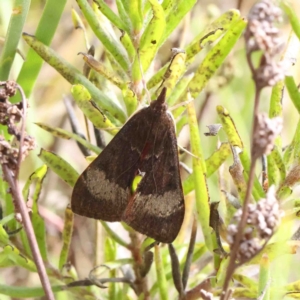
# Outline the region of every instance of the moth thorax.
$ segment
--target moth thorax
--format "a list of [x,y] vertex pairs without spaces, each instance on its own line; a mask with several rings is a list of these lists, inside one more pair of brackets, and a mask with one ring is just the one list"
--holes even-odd
[[153,101],[150,105],[151,107],[154,111],[159,113],[166,112],[168,107],[167,108],[167,104],[163,102],[157,102],[160,100],[157,100]]

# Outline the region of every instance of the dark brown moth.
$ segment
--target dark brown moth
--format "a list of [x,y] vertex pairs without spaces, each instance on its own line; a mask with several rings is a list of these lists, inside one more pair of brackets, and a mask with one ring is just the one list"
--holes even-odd
[[[166,89],[163,89],[157,100],[151,102],[150,106],[142,109],[132,116],[102,152],[87,168],[81,175],[75,185],[72,196],[71,207],[74,213],[88,217],[110,222],[123,221],[137,231],[163,243],[171,243],[177,236],[182,224],[184,215],[184,199],[180,177],[177,142],[173,120],[167,111],[167,106],[165,102]],[[135,191],[131,189],[133,181],[140,174],[144,174]]]

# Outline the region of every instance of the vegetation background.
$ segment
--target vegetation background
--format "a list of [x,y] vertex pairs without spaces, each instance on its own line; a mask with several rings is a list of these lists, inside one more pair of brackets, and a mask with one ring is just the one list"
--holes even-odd
[[[121,277],[120,267],[126,262],[131,264],[132,252],[117,243],[103,227],[91,219],[75,215],[73,232],[66,261],[70,263],[71,269],[58,269],[64,242],[65,210],[71,199],[72,187],[62,180],[50,167],[42,186],[38,201],[39,213],[44,222],[47,253],[47,270],[53,286],[61,286],[69,282],[71,277],[75,280],[87,278],[94,265],[106,264],[113,269],[100,277]],[[246,59],[244,40],[242,36],[229,54],[218,73],[212,77],[204,89],[195,100],[203,157],[208,158],[216,149],[219,142],[225,142],[229,139],[222,129],[217,137],[206,137],[202,134],[207,131],[206,125],[221,122],[215,107],[220,105],[228,110],[234,122],[245,148],[250,152],[252,121],[253,117],[254,85]],[[88,163],[73,139],[68,140],[59,138],[39,127],[34,123],[42,123],[55,128],[71,129],[63,99],[71,97],[71,84],[48,64],[44,63],[34,83],[34,87],[28,99],[27,131],[36,141],[36,147],[21,165],[19,180],[21,189],[32,173],[45,163],[38,157],[41,148],[52,151],[64,159],[80,173],[84,170]],[[74,10],[82,18],[89,44],[95,46],[95,58],[101,59],[105,49],[88,24],[81,12],[76,1],[69,0],[62,7],[62,11],[58,11],[54,1],[31,0],[27,17],[22,31],[34,35],[46,5],[52,6],[51,14],[47,16],[50,30],[52,25],[51,20],[55,15],[62,13],[50,46],[57,53],[78,69],[83,70],[84,62],[78,52],[87,52],[85,38],[82,29],[75,29],[74,20]],[[146,81],[171,59],[171,48],[186,46],[215,19],[228,10],[239,7],[241,16],[247,16],[255,1],[223,1],[197,1],[192,9],[182,20],[174,31],[159,50],[149,70],[144,74]],[[9,238],[9,243],[29,259],[26,263],[19,261],[5,251],[7,245],[1,241],[0,248],[0,299],[42,299],[42,289],[29,289],[40,286],[38,275],[28,265],[31,258],[23,244],[22,238],[17,234]],[[61,291],[55,294],[55,299],[122,299],[138,299],[133,290],[121,283],[107,283],[108,289],[93,287],[74,288],[70,291]],[[204,249],[204,240],[199,227],[193,262],[191,268],[187,290],[191,290],[214,272],[214,254]],[[156,268],[160,263],[153,264],[147,277],[150,294],[149,299],[175,299],[178,293],[175,288],[170,274],[171,266],[168,249],[165,245],[156,255],[161,255],[166,279],[165,286],[153,286],[160,278]],[[270,269],[279,277],[275,280],[283,289],[295,281],[294,291],[300,292],[299,275],[299,254],[280,256],[272,261]],[[235,194],[231,177],[227,171],[232,162],[232,158],[228,158],[220,170],[207,179],[210,201],[221,201],[220,210],[222,215],[225,210],[225,198],[220,189],[220,171],[222,176],[222,184]],[[282,146],[290,145],[295,133],[299,113],[286,91],[282,100],[284,126],[282,133]],[[256,262],[238,272],[244,278],[240,278],[240,286],[246,289],[240,294],[241,298],[252,298],[258,279],[258,267]],[[11,17],[18,1],[2,0],[0,4],[0,37],[3,51]],[[8,77],[0,77],[0,80],[17,80],[29,47],[21,37],[17,47],[22,55],[17,54],[14,59]],[[175,246],[180,262],[184,262],[190,238],[191,215]],[[188,69],[188,74],[196,70],[213,46],[208,45],[195,58]],[[271,87],[263,90],[259,110],[269,112]],[[118,223],[108,224],[118,235],[129,244],[130,240],[127,230]],[[284,15],[284,21],[280,28],[283,40],[286,44],[292,28],[288,18]],[[189,128],[185,125],[178,137],[178,143],[184,147],[189,147]],[[289,71],[297,84],[300,78],[299,50],[296,65]],[[107,84],[102,92],[122,100],[120,92]],[[8,202],[6,188],[2,187],[1,201],[4,213],[3,217],[7,217],[5,206]],[[14,219],[1,224],[8,232],[18,227]],[[83,132],[85,132],[83,113],[76,107],[76,115],[79,120]],[[192,157],[182,153],[180,159],[192,168]],[[292,1],[294,12],[300,17],[300,1]],[[294,221],[285,234],[291,236],[298,227]],[[115,1],[105,1],[113,10],[117,11]],[[296,187],[293,192],[293,201],[299,197]],[[106,141],[111,140],[111,136],[107,131],[104,135]],[[257,167],[257,176],[260,177],[261,163]],[[191,199],[195,196],[191,192],[186,199]],[[140,294],[139,299],[147,298],[144,294]],[[7,287],[20,287],[11,290]],[[277,242],[284,237],[281,235]],[[92,143],[96,142],[92,136]],[[68,279],[62,278],[66,274]]]

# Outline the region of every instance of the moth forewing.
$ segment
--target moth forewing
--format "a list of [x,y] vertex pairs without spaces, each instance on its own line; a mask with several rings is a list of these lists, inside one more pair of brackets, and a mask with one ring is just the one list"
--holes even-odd
[[[184,215],[184,200],[180,177],[176,134],[173,118],[169,115],[165,101],[166,89],[163,89],[161,94],[156,101],[151,102],[150,106],[141,110],[133,115],[103,151],[81,175],[75,185],[72,197],[71,207],[75,213],[89,217],[109,221],[124,221],[137,231],[164,243],[171,243],[176,237],[180,229]],[[144,173],[133,192],[132,188],[135,179],[140,173]]]

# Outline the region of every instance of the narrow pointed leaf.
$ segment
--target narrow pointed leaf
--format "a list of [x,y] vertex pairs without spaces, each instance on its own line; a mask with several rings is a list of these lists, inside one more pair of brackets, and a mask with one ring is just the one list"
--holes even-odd
[[112,135],[116,134],[118,130],[113,127],[115,127],[113,123],[109,120],[103,111],[100,111],[101,107],[97,108],[93,105],[91,95],[87,89],[82,85],[78,84],[80,85],[74,85],[71,90],[71,92],[73,96],[76,103],[88,119],[93,123],[96,128],[103,129],[107,129],[109,133],[113,134]]
[[103,65],[105,64],[102,64],[98,61],[91,55],[83,53],[79,53],[83,55],[83,58],[87,65],[103,76],[108,80],[121,89],[125,84],[118,76],[114,74]]
[[127,115],[130,116],[135,112],[138,105],[138,102],[136,94],[128,87],[127,87],[123,89],[122,90],[122,91],[124,102],[126,106],[127,111]]
[[288,17],[294,32],[300,41],[300,24],[299,17],[297,14],[297,10],[293,8],[289,2],[285,0],[280,2],[281,6]]
[[120,19],[118,15],[116,15],[106,3],[104,0],[95,0],[93,1],[97,4],[98,8],[108,19],[113,24],[119,29],[121,29],[125,31],[128,31],[128,29],[125,23]]
[[[258,299],[260,297],[261,300],[269,300],[270,298],[270,294],[269,287],[267,287],[271,284],[270,263],[267,253],[264,253],[261,259],[260,264],[259,278],[258,285],[258,291],[257,295]],[[263,293],[265,297],[261,298],[261,296]]]
[[112,33],[111,30],[107,29],[103,19],[99,21],[99,16],[97,16],[90,5],[87,0],[77,0],[77,4],[78,4],[82,12],[97,38],[101,41],[104,47],[109,51],[124,70],[127,71],[129,70],[129,63],[127,55],[125,50],[117,39]]
[[114,117],[122,122],[124,122],[126,118],[124,113],[119,105],[112,101],[103,93],[92,84],[83,74],[64,59],[58,55],[56,52],[39,41],[34,37],[27,34],[23,34],[24,39],[34,51],[40,55],[46,62],[54,68],[68,81],[72,84],[82,84],[88,90],[91,95],[93,99],[101,109],[106,110]]
[[155,245],[155,261],[157,280],[159,290],[160,298],[160,299],[164,300],[168,300],[169,299],[168,294],[168,287],[167,283],[166,276],[164,269],[163,260],[162,262],[160,247],[159,245]]
[[158,46],[162,37],[166,25],[165,20],[164,12],[161,6],[157,0],[149,0],[153,12],[153,16],[151,20],[145,30],[141,38],[139,48],[139,60],[137,56],[134,65],[133,70],[139,71],[139,65],[141,64],[143,72],[147,71],[158,49]]
[[159,45],[162,45],[165,41],[170,35],[173,31],[183,19],[186,14],[191,10],[196,3],[198,1],[194,0],[186,0],[182,1],[178,1],[176,4],[178,5],[173,5],[171,10],[166,19],[166,26],[165,30]]
[[5,255],[11,266],[19,266],[24,268],[32,272],[37,272],[36,266],[35,266],[34,262],[29,259],[25,256],[21,254],[19,250],[17,248],[10,245],[8,245],[4,247],[2,252],[0,252],[2,257],[2,255]]
[[186,70],[186,66],[185,62],[186,54],[183,52],[178,52],[173,56],[171,61],[164,75],[164,79],[162,83],[159,88],[160,89],[157,89],[153,96],[153,99],[156,99],[160,93],[163,88],[166,87],[167,89],[167,95],[166,97],[168,98],[178,81],[182,76]]
[[[18,299],[29,298],[39,298],[45,296],[44,288],[40,287],[21,287],[9,285],[10,286],[6,285],[0,284],[0,294],[8,296],[12,298]],[[51,286],[52,291],[54,292],[65,291],[65,287],[66,286],[63,285],[59,286]]]
[[51,169],[63,180],[67,183],[72,187],[74,186],[76,181],[77,181],[79,175],[75,169],[66,161],[62,158],[52,152],[41,149],[39,156],[40,159]]
[[[50,45],[58,26],[59,22],[64,10],[67,0],[58,1],[54,0],[49,0],[45,2],[45,6],[37,28],[35,34],[36,38],[44,44],[48,46]],[[44,62],[44,60],[33,50],[35,49],[30,49],[27,54],[26,59],[22,66],[21,70],[17,79],[18,84],[22,87],[24,91],[26,96],[29,97],[36,82],[39,73]],[[20,96],[14,97],[14,102],[20,102]],[[27,0],[26,3],[30,3]],[[21,8],[25,10],[25,7]]]
[[230,28],[217,44],[210,50],[197,70],[194,77],[191,81],[188,87],[191,94],[193,98],[196,98],[206,85],[208,80],[210,79],[223,62],[230,52],[240,37],[243,31],[246,26],[246,21],[243,19],[241,19],[236,22],[232,24]]
[[[222,143],[220,147],[208,158],[207,158],[205,162],[207,171],[206,175],[208,179],[213,173],[219,169],[219,168],[224,162],[231,154],[231,150],[230,145],[229,143]],[[194,181],[193,174],[191,174],[183,183],[183,190],[185,195],[192,191],[194,188]]]
[[230,28],[232,24],[236,22],[240,16],[240,12],[236,9],[232,9],[224,13],[205,28],[200,34],[196,36],[190,44],[186,47],[187,61],[191,60],[194,56],[200,52],[205,46],[214,42],[224,33]]
[[295,81],[294,77],[290,76],[286,76],[285,79],[285,85],[289,94],[290,98],[292,101],[299,114],[300,114],[300,92],[298,87]]
[[11,14],[9,26],[7,31],[3,48],[1,49],[0,62],[0,81],[4,81],[8,79],[12,65],[13,64],[19,41],[22,33],[22,29],[26,20],[30,5],[30,1],[20,0],[16,0],[18,1],[14,1],[14,6]]
[[101,149],[96,146],[93,145],[85,139],[76,134],[70,132],[66,130],[60,128],[56,128],[40,123],[34,123],[38,126],[48,132],[52,134],[53,136],[69,140],[69,139],[73,139],[78,142],[82,145],[88,149],[92,151],[96,154],[100,154],[101,150]]
[[33,203],[32,206],[32,215],[31,219],[35,234],[39,247],[41,255],[44,261],[47,261],[47,253],[46,234],[45,223],[43,219],[39,214],[38,207],[38,202],[41,191],[43,184],[43,182],[47,173],[47,166],[43,165],[34,172],[30,177],[32,187],[33,180],[35,182],[34,191],[32,198]]
[[69,252],[71,241],[73,229],[74,215],[70,207],[68,206],[67,205],[65,212],[65,214],[64,227],[62,235],[63,244],[62,249],[60,253],[59,264],[59,270],[62,270],[63,266],[68,262]]
[[209,226],[209,197],[205,175],[206,171],[201,149],[201,144],[198,126],[198,122],[196,116],[194,105],[193,103],[188,103],[187,108],[190,130],[191,152],[196,156],[193,159],[193,170],[195,189],[196,203],[198,218],[200,222],[205,240],[206,245],[208,249],[212,250],[211,230]]

